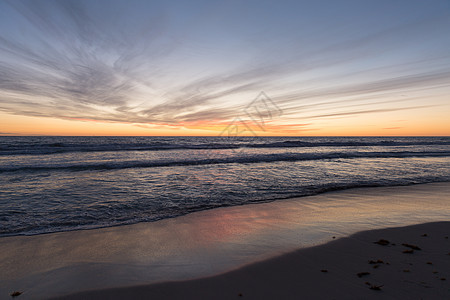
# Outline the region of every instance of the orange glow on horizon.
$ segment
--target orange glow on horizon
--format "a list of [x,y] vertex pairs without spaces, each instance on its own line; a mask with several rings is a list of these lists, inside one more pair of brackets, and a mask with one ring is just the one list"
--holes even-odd
[[238,119],[229,121],[223,120],[187,122],[175,124],[129,123],[83,119],[60,119],[45,117],[36,117],[20,116],[0,113],[0,135],[6,136],[10,135],[50,135],[73,136],[404,136],[450,136],[450,121],[445,117],[446,113],[442,113],[441,118],[431,117],[419,122],[395,119],[391,121],[381,118],[364,118],[365,122],[357,118],[327,119],[310,120],[298,123],[273,120],[266,122],[262,126],[251,121]]

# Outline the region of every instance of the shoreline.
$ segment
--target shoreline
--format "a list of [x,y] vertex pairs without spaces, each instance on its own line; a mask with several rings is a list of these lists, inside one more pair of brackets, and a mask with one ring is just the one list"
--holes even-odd
[[[450,296],[450,262],[448,258],[450,225],[450,221],[429,223],[360,232],[323,245],[302,249],[214,276],[190,280],[168,282],[84,292],[53,298],[70,300],[85,299],[229,299],[245,297],[245,299],[323,299],[324,297],[352,299],[399,299],[445,298]],[[387,245],[376,242],[387,241]]]
[[184,217],[193,214],[210,211],[210,210],[225,209],[233,207],[239,207],[251,205],[261,205],[281,201],[297,201],[307,197],[320,196],[320,195],[338,192],[343,192],[351,190],[381,188],[399,188],[404,187],[437,184],[450,184],[450,181],[439,181],[435,182],[413,183],[406,184],[382,186],[373,185],[336,188],[324,189],[326,190],[316,193],[294,197],[271,199],[273,200],[262,200],[262,201],[238,204],[227,206],[222,206],[198,210],[164,218],[147,221],[141,221],[134,223],[119,224],[115,225],[110,225],[88,228],[78,228],[45,232],[29,233],[22,233],[14,234],[0,235],[0,239],[12,237],[26,237],[37,236],[70,232],[79,231],[101,230],[104,229],[121,227],[126,226],[131,226],[139,224],[145,224],[164,221],[164,220]]
[[329,192],[324,194],[242,206],[225,207],[197,212],[179,217],[154,222],[96,229],[72,231],[29,236],[1,237],[0,242],[0,295],[8,295],[14,290],[25,291],[20,299],[37,299],[55,297],[90,290],[101,290],[123,286],[133,286],[161,282],[186,280],[211,276],[298,250],[329,242],[333,237],[345,237],[360,231],[438,221],[447,221],[450,214],[449,200],[450,184],[446,182],[394,187],[361,188]]

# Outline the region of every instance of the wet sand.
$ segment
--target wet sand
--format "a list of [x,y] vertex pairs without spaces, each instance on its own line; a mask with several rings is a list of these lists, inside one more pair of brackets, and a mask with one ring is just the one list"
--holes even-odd
[[304,249],[217,276],[194,280],[89,292],[63,297],[62,299],[274,299],[450,299],[450,243],[449,239],[450,229],[450,222],[440,222],[404,227],[362,232],[321,246]]
[[[21,299],[41,299],[77,293],[85,291],[102,290],[118,287],[140,286],[170,281],[183,281],[182,285],[192,279],[212,276],[308,247],[312,247],[345,237],[360,231],[439,221],[448,221],[450,214],[450,183],[434,183],[402,187],[364,188],[334,192],[313,196],[267,203],[215,209],[151,223],[143,223],[117,227],[27,236],[6,237],[0,238],[0,299],[14,291],[22,291]],[[331,266],[319,266],[316,261],[311,267],[327,268]],[[332,274],[319,272],[319,276]]]

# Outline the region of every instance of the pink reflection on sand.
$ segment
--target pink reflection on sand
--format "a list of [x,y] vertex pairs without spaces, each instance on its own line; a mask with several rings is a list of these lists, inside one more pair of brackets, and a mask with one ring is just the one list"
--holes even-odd
[[[223,208],[195,213],[181,217],[155,222],[92,230],[85,230],[32,236],[6,237],[0,239],[0,286],[13,283],[37,294],[47,295],[49,289],[55,292],[68,293],[72,291],[149,283],[159,281],[184,279],[215,274],[292,250],[330,241],[333,236],[340,237],[364,230],[414,224],[435,221],[448,220],[450,209],[448,205],[450,186],[447,182],[414,186],[359,189],[349,190],[269,203]],[[77,280],[73,280],[75,274],[82,274]]]

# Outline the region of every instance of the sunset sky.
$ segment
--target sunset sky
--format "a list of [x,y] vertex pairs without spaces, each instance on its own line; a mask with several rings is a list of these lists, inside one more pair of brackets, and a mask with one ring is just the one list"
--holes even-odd
[[130,1],[0,1],[0,135],[205,135],[216,136],[237,128],[237,135],[450,135],[450,0],[364,1]]

